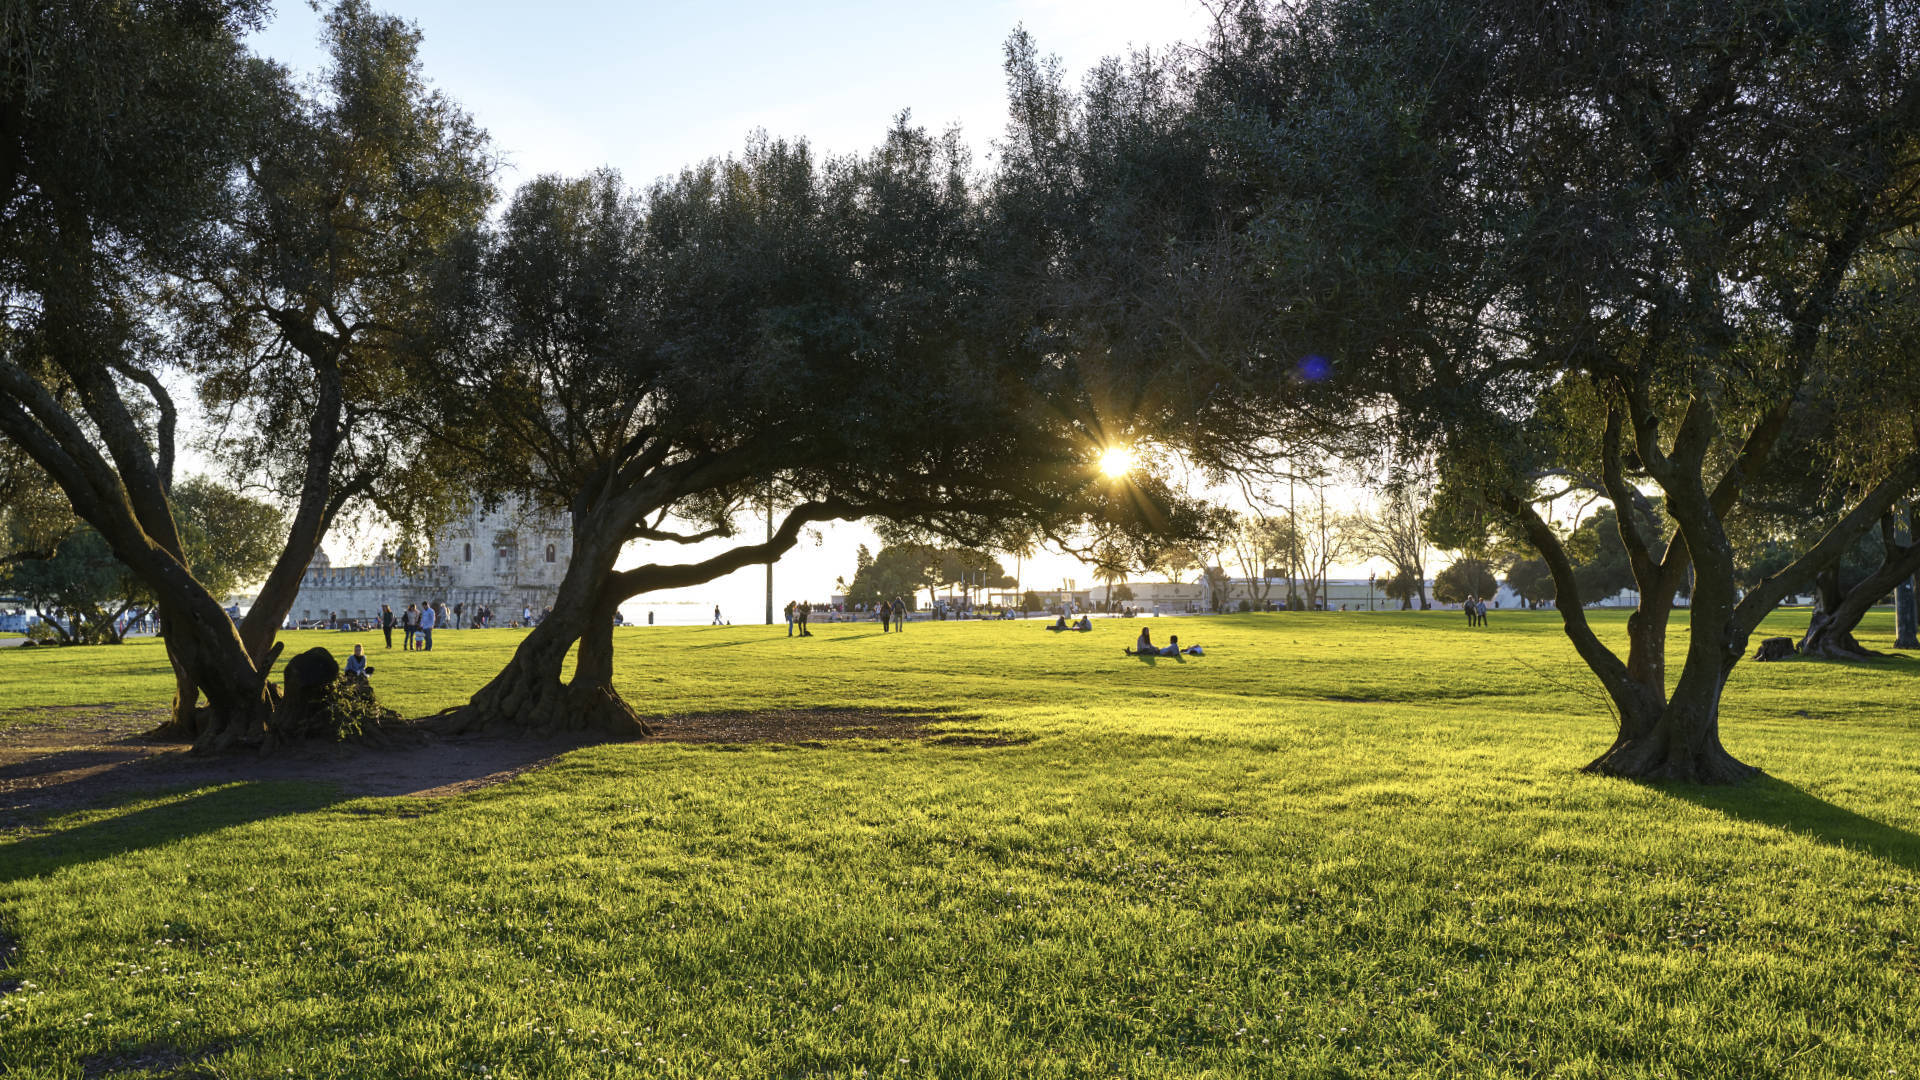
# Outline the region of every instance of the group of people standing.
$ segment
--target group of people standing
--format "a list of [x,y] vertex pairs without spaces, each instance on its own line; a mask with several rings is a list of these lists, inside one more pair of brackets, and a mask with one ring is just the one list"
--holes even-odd
[[1463,606],[1470,627],[1483,627],[1487,625],[1486,602],[1476,596],[1469,595]]
[[897,596],[891,600],[883,600],[877,610],[877,616],[882,626],[883,633],[894,631],[903,631],[906,614],[909,609],[904,599]]
[[[797,631],[799,637],[813,636],[808,628],[808,624],[813,606],[811,602],[802,602],[790,601],[785,605],[784,612],[787,624],[788,637],[794,637]],[[716,606],[716,620],[720,610]]]
[[397,615],[389,605],[382,605],[380,623],[386,647],[391,649],[393,633],[397,626],[403,633],[402,651],[431,651],[433,646],[433,631],[436,626],[449,625],[448,612],[444,603],[431,603],[409,604],[403,612]]

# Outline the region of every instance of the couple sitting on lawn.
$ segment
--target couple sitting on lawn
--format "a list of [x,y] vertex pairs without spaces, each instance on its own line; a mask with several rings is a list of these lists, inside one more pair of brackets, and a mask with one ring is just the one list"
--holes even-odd
[[1077,623],[1069,624],[1063,614],[1057,619],[1055,624],[1046,628],[1050,631],[1055,632],[1074,631],[1089,632],[1093,629],[1089,617],[1083,615]]
[[1177,657],[1183,653],[1196,656],[1204,655],[1200,646],[1194,645],[1183,650],[1178,641],[1177,635],[1170,635],[1168,645],[1163,648],[1156,648],[1151,641],[1149,628],[1144,625],[1133,649],[1125,650],[1126,655],[1142,657]]

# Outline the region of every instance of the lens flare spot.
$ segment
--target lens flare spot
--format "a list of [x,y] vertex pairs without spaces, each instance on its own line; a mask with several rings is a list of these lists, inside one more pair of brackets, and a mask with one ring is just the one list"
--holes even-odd
[[1131,472],[1137,463],[1137,456],[1131,447],[1117,445],[1104,448],[1099,456],[1099,468],[1102,475],[1116,479],[1124,476]]

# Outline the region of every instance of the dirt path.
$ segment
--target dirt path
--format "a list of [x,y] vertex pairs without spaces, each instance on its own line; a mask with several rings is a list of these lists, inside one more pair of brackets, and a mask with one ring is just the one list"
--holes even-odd
[[[44,710],[45,723],[16,725],[0,730],[0,828],[22,824],[47,814],[85,807],[129,792],[265,780],[328,782],[355,796],[449,797],[491,786],[553,762],[565,753],[607,740],[587,737],[540,739],[423,735],[419,746],[374,749],[344,744],[312,744],[285,748],[266,755],[242,753],[209,758],[192,756],[184,744],[147,739],[143,734],[164,719],[160,711],[151,715],[99,708],[70,707]],[[972,718],[949,714],[843,709],[810,709],[700,715],[652,720],[661,733],[641,742],[724,743],[780,743],[806,747],[846,739],[924,739],[954,747],[1003,746],[1025,741],[947,725]]]

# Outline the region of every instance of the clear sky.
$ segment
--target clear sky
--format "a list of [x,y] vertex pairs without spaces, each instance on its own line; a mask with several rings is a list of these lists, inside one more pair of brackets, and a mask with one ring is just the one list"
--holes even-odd
[[[873,146],[902,108],[932,130],[958,126],[983,167],[1006,126],[1002,45],[1023,24],[1043,51],[1059,55],[1070,72],[1082,73],[1104,57],[1139,47],[1161,48],[1204,35],[1212,18],[1198,0],[998,0],[982,3],[916,4],[853,0],[825,3],[626,3],[562,0],[537,5],[496,0],[388,0],[375,6],[410,19],[424,32],[422,63],[429,79],[465,107],[489,132],[508,165],[500,178],[503,192],[540,173],[575,174],[610,164],[638,187],[698,160],[738,150],[753,131],[807,139],[822,153],[859,152]],[[837,576],[852,577],[856,545],[874,541],[859,525],[838,525],[794,550],[775,567],[777,597],[825,600]],[[281,3],[272,24],[252,39],[254,48],[303,72],[320,66],[319,13],[302,3]],[[754,568],[705,586],[654,598],[720,606],[734,622],[762,618],[765,569]],[[1027,587],[1057,587],[1067,578],[1091,585],[1091,575],[1072,558],[1043,556],[1022,566]],[[700,558],[713,549],[671,548],[661,551],[632,550],[626,562]],[[337,537],[327,546],[337,559],[363,557],[373,539]]]
[[[850,152],[872,147],[901,108],[933,130],[959,124],[981,161],[1004,128],[1002,48],[1008,33],[1023,23],[1041,45],[1078,73],[1110,54],[1200,37],[1211,18],[1197,0],[1013,0],[945,4],[866,2],[625,3],[558,0],[537,4],[481,0],[376,0],[376,6],[411,20],[424,32],[423,61],[427,75],[477,117],[509,159],[505,187],[546,171],[571,174],[611,164],[638,186],[700,159],[738,149],[756,128],[777,136],[805,136],[823,151]],[[304,4],[282,0],[272,24],[252,41],[256,49],[304,71],[323,60],[316,39],[319,15]]]

